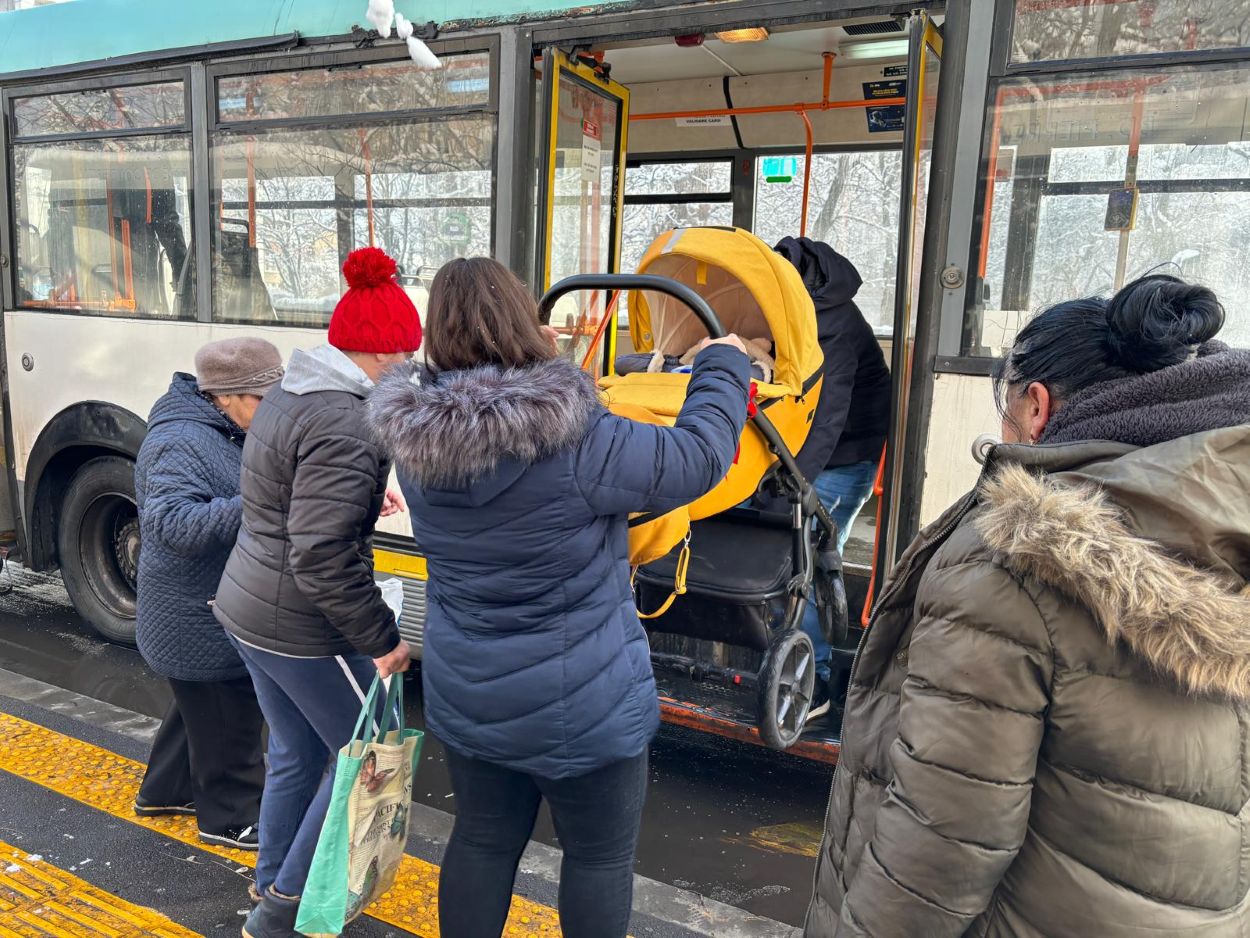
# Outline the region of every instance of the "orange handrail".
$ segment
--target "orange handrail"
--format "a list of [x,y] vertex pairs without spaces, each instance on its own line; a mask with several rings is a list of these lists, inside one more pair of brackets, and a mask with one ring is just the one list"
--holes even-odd
[[804,123],[806,144],[805,148],[803,185],[800,224],[800,237],[806,237],[807,231],[808,208],[813,151],[813,129],[811,121],[806,111],[800,111],[799,115]]
[[830,101],[830,93],[835,53],[826,51],[823,55],[822,99],[818,102],[744,107],[734,107],[631,114],[628,120],[635,121],[772,114],[787,113],[797,114],[804,121],[805,139],[804,176],[800,223],[800,236],[806,236],[812,160],[814,147],[813,130],[809,112],[821,112],[839,109],[896,106],[905,106],[906,98],[902,96],[886,98]]
[[885,106],[902,106],[907,102],[904,96],[887,98],[847,100],[778,105],[689,110],[685,111],[657,112],[630,115],[630,121],[672,119],[694,117],[738,116],[756,114],[791,113]]
[[[997,159],[1001,133],[1001,120],[1005,98],[1031,97],[1035,94],[1075,94],[1093,92],[1118,92],[1134,94],[1134,118],[1136,123],[1140,98],[1146,90],[1167,80],[1167,76],[1159,75],[1142,78],[1090,80],[1059,80],[1047,83],[1000,87],[996,95],[989,148],[978,262],[978,273],[981,279],[985,278],[988,268],[989,238],[994,202],[994,188],[997,172]],[[1140,142],[1140,125],[1135,128]],[[1118,2],[1118,0],[1100,0],[1100,2]]]
[[249,137],[245,146],[247,175],[248,217],[248,238],[249,248],[255,248],[257,243],[256,220],[256,191],[255,152],[255,137]]
[[365,128],[360,128],[358,132],[364,164],[368,241],[370,247],[376,247],[372,172],[372,164],[370,148]]
[[[864,606],[861,615],[861,626],[866,629],[870,625],[878,568],[878,562],[881,532],[882,528],[880,515],[878,516],[874,531],[874,542],[872,568]],[[872,492],[879,498],[884,494],[884,481],[886,462],[886,449],[884,446]]]
[[608,307],[597,328],[581,364],[581,370],[587,370],[596,351],[605,334],[608,324],[615,320],[620,291],[614,291]]

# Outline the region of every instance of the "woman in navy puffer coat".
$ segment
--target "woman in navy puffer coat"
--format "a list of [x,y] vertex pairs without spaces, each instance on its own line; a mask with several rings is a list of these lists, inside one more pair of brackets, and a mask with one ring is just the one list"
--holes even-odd
[[240,473],[244,434],[262,394],[282,376],[280,352],[266,341],[244,338],[209,343],[195,358],[199,378],[175,373],[169,391],[154,404],[136,465],[135,482],[142,545],[138,569],[137,638],[143,659],[172,685],[173,701],[158,733],[134,808],[141,816],[196,813],[202,841],[255,850],[257,845],[256,824],[263,781],[261,746],[262,717],[246,667],[210,608],[241,522]]
[[694,500],[719,483],[733,460],[746,416],[750,364],[737,338],[726,339],[699,353],[684,408],[673,428],[638,424],[607,413],[589,376],[555,355],[553,337],[539,325],[534,303],[521,282],[494,260],[454,260],[434,278],[425,323],[426,371],[384,379],[370,401],[375,428],[398,466],[418,542],[429,563],[429,604],[422,666],[427,724],[446,745],[457,814],[439,882],[442,933],[483,938],[502,933],[516,867],[543,797],[549,803],[564,852],[559,913],[566,938],[624,936],[631,907],[632,866],[646,781],[648,745],[660,718],[646,637],[634,607],[627,547],[627,514],[639,511],[666,511]]

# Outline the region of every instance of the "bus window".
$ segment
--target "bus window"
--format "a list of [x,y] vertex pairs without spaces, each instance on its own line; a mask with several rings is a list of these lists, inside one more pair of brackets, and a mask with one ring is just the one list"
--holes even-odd
[[1250,18],[1246,18],[1244,0],[1116,0],[1112,3],[1072,2],[1048,2],[1044,0],[1016,0],[1011,59],[1015,62],[1027,62],[1110,57],[1149,53],[1178,52],[1222,48],[1242,48],[1250,46]]
[[1209,285],[1225,304],[1229,319],[1221,337],[1235,345],[1250,344],[1250,311],[1244,298],[1250,294],[1250,147],[1244,124],[1250,66],[1206,66],[1002,81],[992,93],[979,255],[980,287],[971,294],[974,307],[964,334],[964,353],[970,356],[998,356],[1010,347],[1020,326],[1036,310],[1074,296],[1108,292],[1153,269]]
[[[225,322],[276,323],[324,328],[341,292],[340,265],[352,248],[372,244],[389,252],[399,264],[401,282],[423,309],[434,271],[453,257],[492,252],[494,120],[489,113],[489,54],[447,56],[439,72],[418,72],[408,63],[376,63],[353,69],[320,69],[220,78],[217,83],[219,127],[212,136],[214,320]],[[446,108],[466,108],[455,116],[445,116]],[[290,120],[300,120],[302,129],[291,129]]]
[[[91,314],[148,318],[194,318],[194,277],[189,195],[190,157],[182,83],[170,82],[74,93],[16,98],[12,109],[18,307],[69,310]],[[152,135],[133,133],[153,127]]]
[[[826,242],[853,262],[864,280],[855,301],[878,335],[888,335],[893,325],[899,218],[898,193],[902,185],[901,152],[889,150],[813,154],[810,204],[808,208],[808,238]],[[764,177],[763,160],[757,160],[755,200],[755,234],[771,245],[786,236],[799,235],[805,157],[796,156],[796,169],[788,182],[770,182]]]
[[734,224],[732,197],[732,164],[729,159],[691,162],[645,162],[627,167],[621,271],[634,272],[647,247],[663,232],[680,227],[711,226],[730,226]]
[[13,111],[16,134],[21,137],[31,137],[115,130],[182,128],[186,122],[184,90],[181,81],[16,98]]

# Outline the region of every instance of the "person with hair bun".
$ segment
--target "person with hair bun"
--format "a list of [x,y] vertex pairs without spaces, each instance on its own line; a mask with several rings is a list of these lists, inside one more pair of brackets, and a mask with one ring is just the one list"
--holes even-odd
[[1147,934],[1242,938],[1250,910],[1250,587],[1250,353],[1215,341],[1226,314],[1210,289],[1153,274],[1129,284],[1112,297],[1075,300],[1046,309],[1022,330],[995,378],[1005,441],[990,452],[980,484],[913,541],[881,594],[848,691],[842,748],[804,934],[808,938],[923,936],[1139,938]]

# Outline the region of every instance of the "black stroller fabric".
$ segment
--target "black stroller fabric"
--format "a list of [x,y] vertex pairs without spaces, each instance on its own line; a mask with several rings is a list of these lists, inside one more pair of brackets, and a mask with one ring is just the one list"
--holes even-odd
[[[771,626],[781,605],[786,601],[786,587],[793,573],[793,531],[787,518],[751,514],[738,516],[732,513],[694,522],[691,532],[691,555],[687,577],[687,594],[679,598],[665,615],[645,623],[650,630],[741,645],[763,651],[768,647]],[[659,607],[673,590],[680,547],[664,557],[638,570],[636,581],[638,605],[643,613]]]

